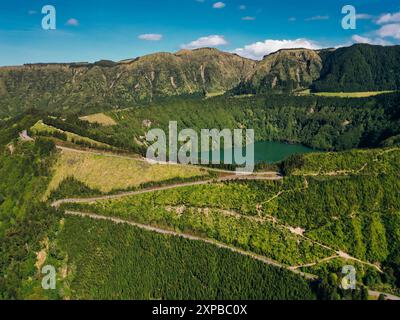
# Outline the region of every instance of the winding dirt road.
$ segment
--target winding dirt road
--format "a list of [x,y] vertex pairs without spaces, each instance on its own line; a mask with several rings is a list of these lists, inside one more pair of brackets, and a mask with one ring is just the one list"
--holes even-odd
[[233,252],[238,253],[245,256],[251,257],[266,264],[286,269],[303,276],[307,279],[311,280],[316,279],[316,276],[296,270],[292,270],[287,266],[271,259],[269,259],[263,256],[259,255],[230,246],[215,240],[178,232],[173,231],[151,226],[138,223],[118,218],[99,215],[91,213],[86,213],[66,210],[65,213],[66,215],[83,217],[87,217],[96,220],[103,220],[110,221],[117,224],[125,224],[129,225],[134,226],[141,229],[166,235],[174,236],[190,240],[196,241],[200,241],[206,243],[211,244],[220,248],[227,249]]
[[79,198],[63,199],[55,201],[50,205],[56,208],[65,203],[89,203],[102,200],[108,200],[117,199],[129,196],[133,196],[148,193],[191,186],[202,185],[218,182],[234,181],[243,180],[280,180],[284,178],[278,174],[280,173],[274,172],[276,173],[269,173],[269,175],[264,174],[264,175],[235,175],[226,176],[215,179],[196,181],[184,183],[174,184],[163,186],[147,188],[142,190],[125,192],[120,193],[113,195],[109,195],[87,198]]
[[[233,247],[217,241],[188,234],[182,233],[142,224],[114,217],[103,216],[91,213],[87,213],[72,211],[65,211],[65,215],[73,216],[84,217],[96,220],[110,221],[117,224],[126,224],[145,230],[165,235],[173,236],[194,241],[199,241],[213,245],[220,248],[229,250],[236,253],[249,257],[269,265],[285,269],[302,276],[306,279],[311,280],[315,280],[319,278],[315,275],[302,272],[298,269],[300,267],[290,267],[268,258],[246,251]],[[387,300],[400,300],[400,297],[394,295],[376,291],[368,290],[370,296],[377,298],[381,295],[384,295]],[[325,258],[320,261],[321,262],[328,261],[335,258],[340,257],[337,255],[329,257]],[[312,266],[316,264],[303,265],[306,266]]]

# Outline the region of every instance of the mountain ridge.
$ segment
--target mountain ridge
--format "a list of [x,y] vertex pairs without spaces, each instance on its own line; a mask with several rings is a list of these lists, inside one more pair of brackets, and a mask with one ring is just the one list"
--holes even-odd
[[[174,53],[161,52],[119,61],[102,60],[92,63],[84,62],[62,63],[40,63],[0,67],[0,117],[17,114],[32,107],[44,110],[76,112],[125,108],[161,97],[197,94],[201,95],[226,93],[239,94],[277,92],[290,92],[311,87],[316,91],[339,91],[343,89],[358,91],[373,91],[375,85],[380,90],[396,90],[400,88],[400,46],[386,47],[363,45],[354,45],[346,48],[316,50],[296,48],[292,49],[282,49],[265,56],[263,60],[257,61],[213,48],[202,48],[191,50],[180,50]],[[373,64],[380,59],[385,62],[385,67],[376,68]],[[353,65],[360,65],[356,73],[351,71]],[[377,85],[378,79],[386,79],[384,85]],[[368,83],[362,80],[367,76],[372,79]],[[370,51],[374,52],[372,60],[368,55]]]

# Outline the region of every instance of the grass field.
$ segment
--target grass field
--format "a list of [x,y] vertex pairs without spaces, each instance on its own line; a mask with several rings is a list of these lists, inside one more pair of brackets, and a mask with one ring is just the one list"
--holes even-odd
[[94,114],[86,116],[80,117],[81,120],[87,121],[90,123],[96,123],[100,124],[104,126],[112,126],[117,124],[115,121],[115,120],[108,116],[103,113],[96,113],[98,114]]
[[225,93],[225,91],[218,91],[214,92],[207,92],[206,94],[206,98],[210,98],[224,95]]
[[392,93],[396,91],[381,91],[361,92],[325,92],[311,93],[310,89],[306,89],[308,90],[304,90],[297,93],[299,95],[314,95],[326,97],[332,97],[353,98],[361,98],[375,96],[382,94]]
[[53,177],[46,192],[45,199],[50,195],[51,191],[56,190],[62,181],[68,177],[72,177],[93,189],[97,189],[103,192],[109,192],[115,190],[122,190],[137,187],[141,184],[151,182],[159,182],[179,178],[191,178],[208,175],[204,169],[193,167],[187,167],[172,165],[151,165],[143,161],[115,156],[98,155],[87,153],[81,153],[63,150],[60,154],[54,168]]
[[42,120],[39,120],[32,128],[31,126],[31,131],[37,135],[39,135],[42,133],[53,133],[55,132],[62,133],[66,134],[68,142],[78,141],[85,142],[97,147],[104,148],[110,148],[112,147],[104,143],[99,142],[89,138],[78,135],[74,133],[68,132],[62,130],[46,124],[44,124]]

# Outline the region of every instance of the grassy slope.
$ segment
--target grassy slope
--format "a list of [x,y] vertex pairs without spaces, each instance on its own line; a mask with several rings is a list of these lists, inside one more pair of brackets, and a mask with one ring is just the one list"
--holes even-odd
[[321,92],[311,93],[311,89],[309,89],[297,92],[297,95],[313,95],[325,97],[330,97],[351,98],[360,98],[371,97],[383,94],[393,93],[397,91],[390,90],[392,91],[378,91],[356,92]]
[[108,145],[94,140],[89,138],[78,135],[77,134],[65,131],[62,130],[49,125],[45,124],[40,120],[35,125],[31,127],[31,131],[36,135],[40,135],[44,133],[46,134],[46,133],[50,134],[56,132],[66,134],[67,138],[67,141],[71,142],[76,141],[86,142],[87,143],[100,148],[110,148],[112,147]]
[[368,92],[350,92],[352,93],[347,92],[343,92],[335,93],[326,92],[314,93],[319,96],[332,97],[352,98],[359,98],[370,97],[383,94],[392,93],[396,91],[370,91]]
[[46,197],[59,186],[61,182],[68,177],[72,177],[93,189],[97,189],[103,192],[109,192],[113,190],[122,190],[137,187],[144,183],[165,181],[177,178],[192,178],[196,177],[207,176],[207,172],[203,169],[189,166],[159,165],[151,165],[144,161],[114,156],[80,153],[66,150],[62,150],[54,167],[54,171],[53,176],[46,193]]
[[86,116],[80,117],[81,120],[84,120],[89,122],[90,123],[96,123],[100,124],[104,126],[111,126],[116,124],[116,122],[112,118],[108,116],[103,113],[96,113],[98,114],[94,114]]

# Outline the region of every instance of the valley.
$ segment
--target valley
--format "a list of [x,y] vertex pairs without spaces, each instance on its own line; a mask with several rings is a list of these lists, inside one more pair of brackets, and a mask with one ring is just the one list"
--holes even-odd
[[[0,68],[0,237],[2,245],[0,253],[0,299],[257,299],[301,299],[396,299],[400,294],[400,125],[398,72],[389,73],[372,62],[387,63],[397,71],[398,46],[388,47],[355,45],[334,50],[288,49],[272,53],[257,61],[209,48],[155,54],[119,62],[101,61],[95,63],[39,64]],[[148,161],[145,157],[149,144],[144,135],[153,128],[167,131],[170,121],[176,121],[178,131],[189,127],[198,135],[202,129],[255,129],[255,172],[236,174],[236,164],[200,165]],[[52,264],[57,270],[57,290],[47,291],[42,288],[40,267]],[[357,290],[345,290],[341,287],[342,267],[351,265],[356,269]],[[354,56],[359,71],[374,75],[365,81],[353,79],[350,64]]]

